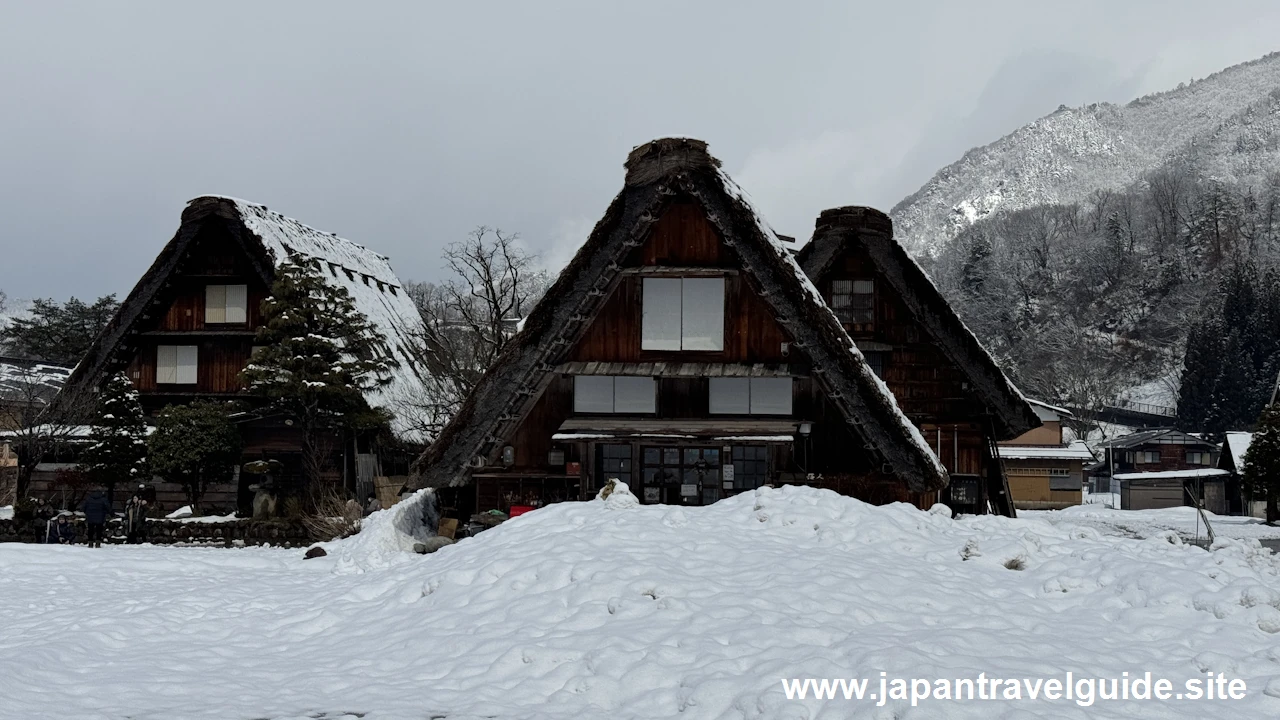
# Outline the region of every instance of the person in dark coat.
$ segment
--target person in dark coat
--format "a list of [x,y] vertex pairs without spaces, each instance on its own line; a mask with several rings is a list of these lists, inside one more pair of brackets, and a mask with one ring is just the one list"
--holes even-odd
[[93,490],[83,504],[86,524],[86,541],[91,548],[100,548],[105,529],[105,524],[110,515],[111,506],[105,495],[101,490]]
[[381,504],[374,493],[370,493],[367,498],[365,509],[365,514],[370,515],[382,509]]
[[125,505],[124,524],[128,544],[138,544],[145,541],[145,529],[146,515],[148,503],[136,492]]
[[56,519],[48,522],[45,542],[49,544],[61,544],[68,545],[74,543],[75,536],[74,529],[69,521],[68,515],[64,514],[59,514]]

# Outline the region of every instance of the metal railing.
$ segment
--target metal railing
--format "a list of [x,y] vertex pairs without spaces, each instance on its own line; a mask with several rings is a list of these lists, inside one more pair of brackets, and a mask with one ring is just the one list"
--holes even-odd
[[1117,399],[1112,407],[1117,409],[1128,410],[1141,413],[1166,417],[1175,417],[1177,413],[1176,408],[1133,401],[1125,399]]

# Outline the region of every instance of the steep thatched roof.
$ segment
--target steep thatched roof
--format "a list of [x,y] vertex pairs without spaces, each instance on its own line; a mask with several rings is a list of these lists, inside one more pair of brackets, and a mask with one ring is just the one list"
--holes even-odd
[[872,373],[834,315],[784,245],[753,209],[746,197],[699,140],[677,138],[652,141],[633,150],[626,162],[626,182],[586,241],[526,321],[523,329],[479,382],[458,413],[413,466],[417,485],[435,487],[464,484],[469,480],[468,463],[478,456],[492,462],[498,449],[532,407],[552,377],[554,367],[584,333],[596,311],[620,282],[621,263],[631,249],[642,244],[666,207],[677,197],[694,199],[747,272],[747,276],[797,346],[810,357],[815,377],[870,453],[912,490],[923,491],[944,486],[948,477],[914,426],[902,415],[887,388]]
[[1034,410],[960,318],[930,279],[893,236],[892,222],[888,216],[872,208],[851,206],[825,210],[819,215],[812,241],[800,250],[798,258],[806,273],[816,284],[846,249],[861,249],[874,265],[879,274],[901,298],[908,309],[946,356],[952,360],[967,377],[974,392],[990,411],[998,440],[1011,439],[1041,424]]
[[[395,398],[414,393],[421,373],[412,350],[415,336],[422,333],[422,320],[409,295],[404,291],[387,258],[353,242],[312,228],[270,210],[265,206],[228,197],[206,196],[191,200],[183,212],[177,233],[163,248],[69,378],[64,394],[77,395],[100,385],[105,373],[117,371],[130,361],[140,320],[160,309],[152,306],[169,301],[162,291],[173,275],[179,271],[194,240],[209,223],[221,223],[230,239],[246,252],[253,270],[265,284],[271,285],[276,267],[291,259],[305,259],[316,264],[327,281],[348,290],[357,309],[386,336],[388,354],[399,364],[387,385],[371,390],[367,398],[371,405],[395,410]],[[393,423],[393,428],[402,435],[408,430]]]

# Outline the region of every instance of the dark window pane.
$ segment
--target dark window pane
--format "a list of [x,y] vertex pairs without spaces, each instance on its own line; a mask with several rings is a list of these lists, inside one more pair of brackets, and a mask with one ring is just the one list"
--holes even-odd
[[644,461],[646,464],[655,465],[660,463],[660,451],[656,448],[644,448]]

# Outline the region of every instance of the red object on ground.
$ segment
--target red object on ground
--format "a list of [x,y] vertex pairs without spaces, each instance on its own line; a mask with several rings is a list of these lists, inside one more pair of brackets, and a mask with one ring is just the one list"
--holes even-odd
[[514,505],[510,507],[509,517],[517,517],[533,510],[534,506],[520,505]]

